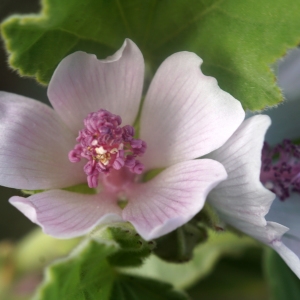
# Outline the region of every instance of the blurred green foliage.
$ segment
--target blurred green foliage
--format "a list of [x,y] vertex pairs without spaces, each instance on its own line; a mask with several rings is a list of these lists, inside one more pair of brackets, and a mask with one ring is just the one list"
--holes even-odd
[[264,265],[266,277],[270,288],[271,300],[300,300],[300,282],[299,278],[295,275],[283,260],[275,251],[269,248],[265,248],[265,256]]

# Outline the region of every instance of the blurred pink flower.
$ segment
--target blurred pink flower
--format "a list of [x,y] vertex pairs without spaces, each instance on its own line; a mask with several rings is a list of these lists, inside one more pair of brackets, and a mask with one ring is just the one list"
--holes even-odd
[[[0,158],[0,184],[8,187],[31,190],[47,190],[27,198],[11,197],[10,202],[34,222],[40,225],[47,234],[60,238],[69,238],[85,234],[100,223],[116,221],[130,221],[140,235],[146,239],[156,238],[173,230],[185,223],[201,210],[210,191],[228,176],[221,163],[208,158],[196,159],[215,150],[224,144],[239,126],[244,118],[244,112],[239,101],[219,88],[214,78],[203,75],[199,67],[203,61],[196,55],[188,52],[175,53],[165,60],[158,70],[148,90],[141,110],[139,139],[134,139],[133,125],[138,113],[142,93],[144,70],[143,56],[135,44],[127,39],[121,48],[112,56],[104,60],[97,60],[96,56],[80,52],[69,55],[58,66],[49,84],[48,96],[54,110],[39,102],[20,96],[3,92],[0,95],[1,141]],[[60,189],[86,182],[92,187],[97,187],[97,193],[92,195],[71,192]],[[164,168],[162,172],[148,182],[141,182],[141,173],[157,168]],[[122,209],[117,203],[125,198],[128,204]]]

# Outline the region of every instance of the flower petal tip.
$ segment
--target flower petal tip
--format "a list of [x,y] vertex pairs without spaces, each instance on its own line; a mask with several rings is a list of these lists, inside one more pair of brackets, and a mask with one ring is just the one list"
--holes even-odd
[[186,223],[191,218],[185,218],[180,216],[180,217],[173,218],[165,221],[162,225],[158,226],[149,232],[149,231],[142,229],[136,228],[137,232],[147,241],[158,238],[173,231],[174,230]]
[[29,219],[34,223],[37,223],[37,216],[36,211],[34,207],[31,202],[27,200],[27,198],[20,197],[16,196],[13,197],[9,199],[10,204],[11,204],[15,207],[21,212]]
[[91,112],[97,111],[101,108],[122,116],[123,122],[132,125],[136,118],[138,112],[143,85],[144,69],[144,60],[141,52],[136,45],[128,39],[123,43],[122,47],[111,56],[100,60],[94,55],[79,51],[69,55],[62,60],[57,67],[51,79],[48,89],[48,97],[54,109],[69,128],[76,134],[81,127],[83,119]]
[[172,55],[164,61],[157,71],[151,83],[145,99],[141,116],[141,126],[140,135],[143,140],[147,141],[149,151],[145,155],[143,161],[148,168],[157,168],[166,167],[179,162],[197,158],[207,154],[223,145],[243,121],[245,114],[240,102],[219,87],[215,78],[204,75],[199,67],[203,60],[194,53],[186,52],[180,52]]
[[60,190],[52,190],[39,193],[26,198],[15,196],[8,201],[23,213],[33,222],[41,226],[45,233],[56,238],[71,238],[81,236],[87,233],[100,224],[106,224],[123,221],[121,217],[121,210],[115,202],[109,195],[102,193],[101,196],[97,195],[89,195],[76,193]]
[[147,240],[159,237],[172,231],[186,223],[196,215],[203,207],[208,194],[215,187],[222,181],[228,177],[224,167],[216,161],[208,159],[197,160],[179,163],[168,168],[147,183],[138,185],[130,196],[130,201],[124,209],[122,213],[123,219],[132,223],[135,228],[140,235]]

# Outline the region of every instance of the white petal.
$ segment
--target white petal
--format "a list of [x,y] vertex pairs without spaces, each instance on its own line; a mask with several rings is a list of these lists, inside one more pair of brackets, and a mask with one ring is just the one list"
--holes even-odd
[[69,127],[76,133],[83,127],[83,121],[89,113],[104,109],[121,116],[123,124],[133,124],[139,108],[143,84],[144,74],[144,62],[142,54],[136,45],[131,40],[126,39],[122,47],[112,56],[104,60],[98,60],[95,55],[88,54],[83,52],[76,52],[66,57],[58,66],[50,82],[48,90],[48,94],[50,101],[54,108]]
[[283,243],[279,241],[279,242],[273,244],[272,247],[274,250],[278,252],[278,253],[283,259],[294,273],[300,278],[300,265],[299,256],[298,256],[288,248],[285,244],[285,242]]
[[164,61],[155,75],[146,97],[141,116],[141,138],[147,142],[147,149],[143,161],[148,168],[154,168],[165,167],[178,162],[199,157],[219,148],[234,132],[244,119],[244,112],[239,101],[220,89],[214,78],[203,75],[199,67],[203,61],[197,55],[187,52],[180,52],[171,56]]
[[21,189],[42,189],[68,187],[86,181],[82,164],[72,164],[68,158],[68,152],[73,149],[75,142],[75,136],[60,119],[54,110],[44,104],[31,99],[10,93],[0,92],[0,139],[1,143],[0,152],[0,185]]
[[[270,124],[270,119],[266,116],[258,115],[244,121],[240,127],[228,141],[225,145],[211,154],[210,157],[222,163],[228,173],[228,179],[220,184],[217,188],[212,191],[209,196],[209,201],[214,207],[220,216],[222,220],[243,232],[272,247],[281,255],[298,277],[300,277],[300,263],[295,254],[284,245],[282,236],[289,230],[286,226],[273,222],[267,222],[265,217],[275,197],[273,193],[263,187],[260,181],[261,153],[265,133]],[[292,266],[292,262],[297,264]]]
[[121,210],[112,197],[108,194],[87,195],[60,190],[53,190],[36,194],[27,198],[20,197],[16,196],[11,198],[9,202],[21,211],[27,217],[33,222],[41,226],[45,233],[57,238],[70,238],[80,236],[86,234],[99,224],[122,221],[120,216]]
[[226,143],[219,149],[210,154],[209,157],[222,163],[228,173],[228,179],[222,183],[210,193],[209,201],[226,219],[231,225],[240,224],[240,222],[247,222],[258,225],[264,226],[266,222],[264,217],[269,210],[270,205],[275,197],[274,194],[265,188],[260,181],[261,153],[265,133],[270,124],[270,119],[266,116],[258,115],[246,120]]
[[168,168],[147,183],[142,184],[138,184],[130,191],[128,204],[123,211],[123,219],[131,222],[142,237],[147,240],[156,238],[170,232],[188,221],[201,210],[208,194],[220,181],[224,180],[227,176],[223,166],[215,161],[207,159],[201,159],[179,163]]

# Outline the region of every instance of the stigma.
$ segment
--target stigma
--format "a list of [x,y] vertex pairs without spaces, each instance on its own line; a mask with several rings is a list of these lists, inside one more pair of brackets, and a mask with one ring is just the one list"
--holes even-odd
[[88,160],[84,167],[84,171],[87,176],[87,181],[90,188],[97,188],[99,181],[99,177],[101,174],[105,175],[109,174],[111,169],[119,170],[124,167],[129,169],[133,173],[140,174],[144,171],[144,166],[137,158],[145,153],[147,146],[145,142],[139,139],[134,138],[135,131],[133,127],[129,125],[121,126],[122,120],[120,116],[115,115],[104,109],[100,109],[99,111],[90,113],[84,120],[84,128],[79,132],[74,149],[69,152],[69,160],[73,163],[79,162],[83,158]]

